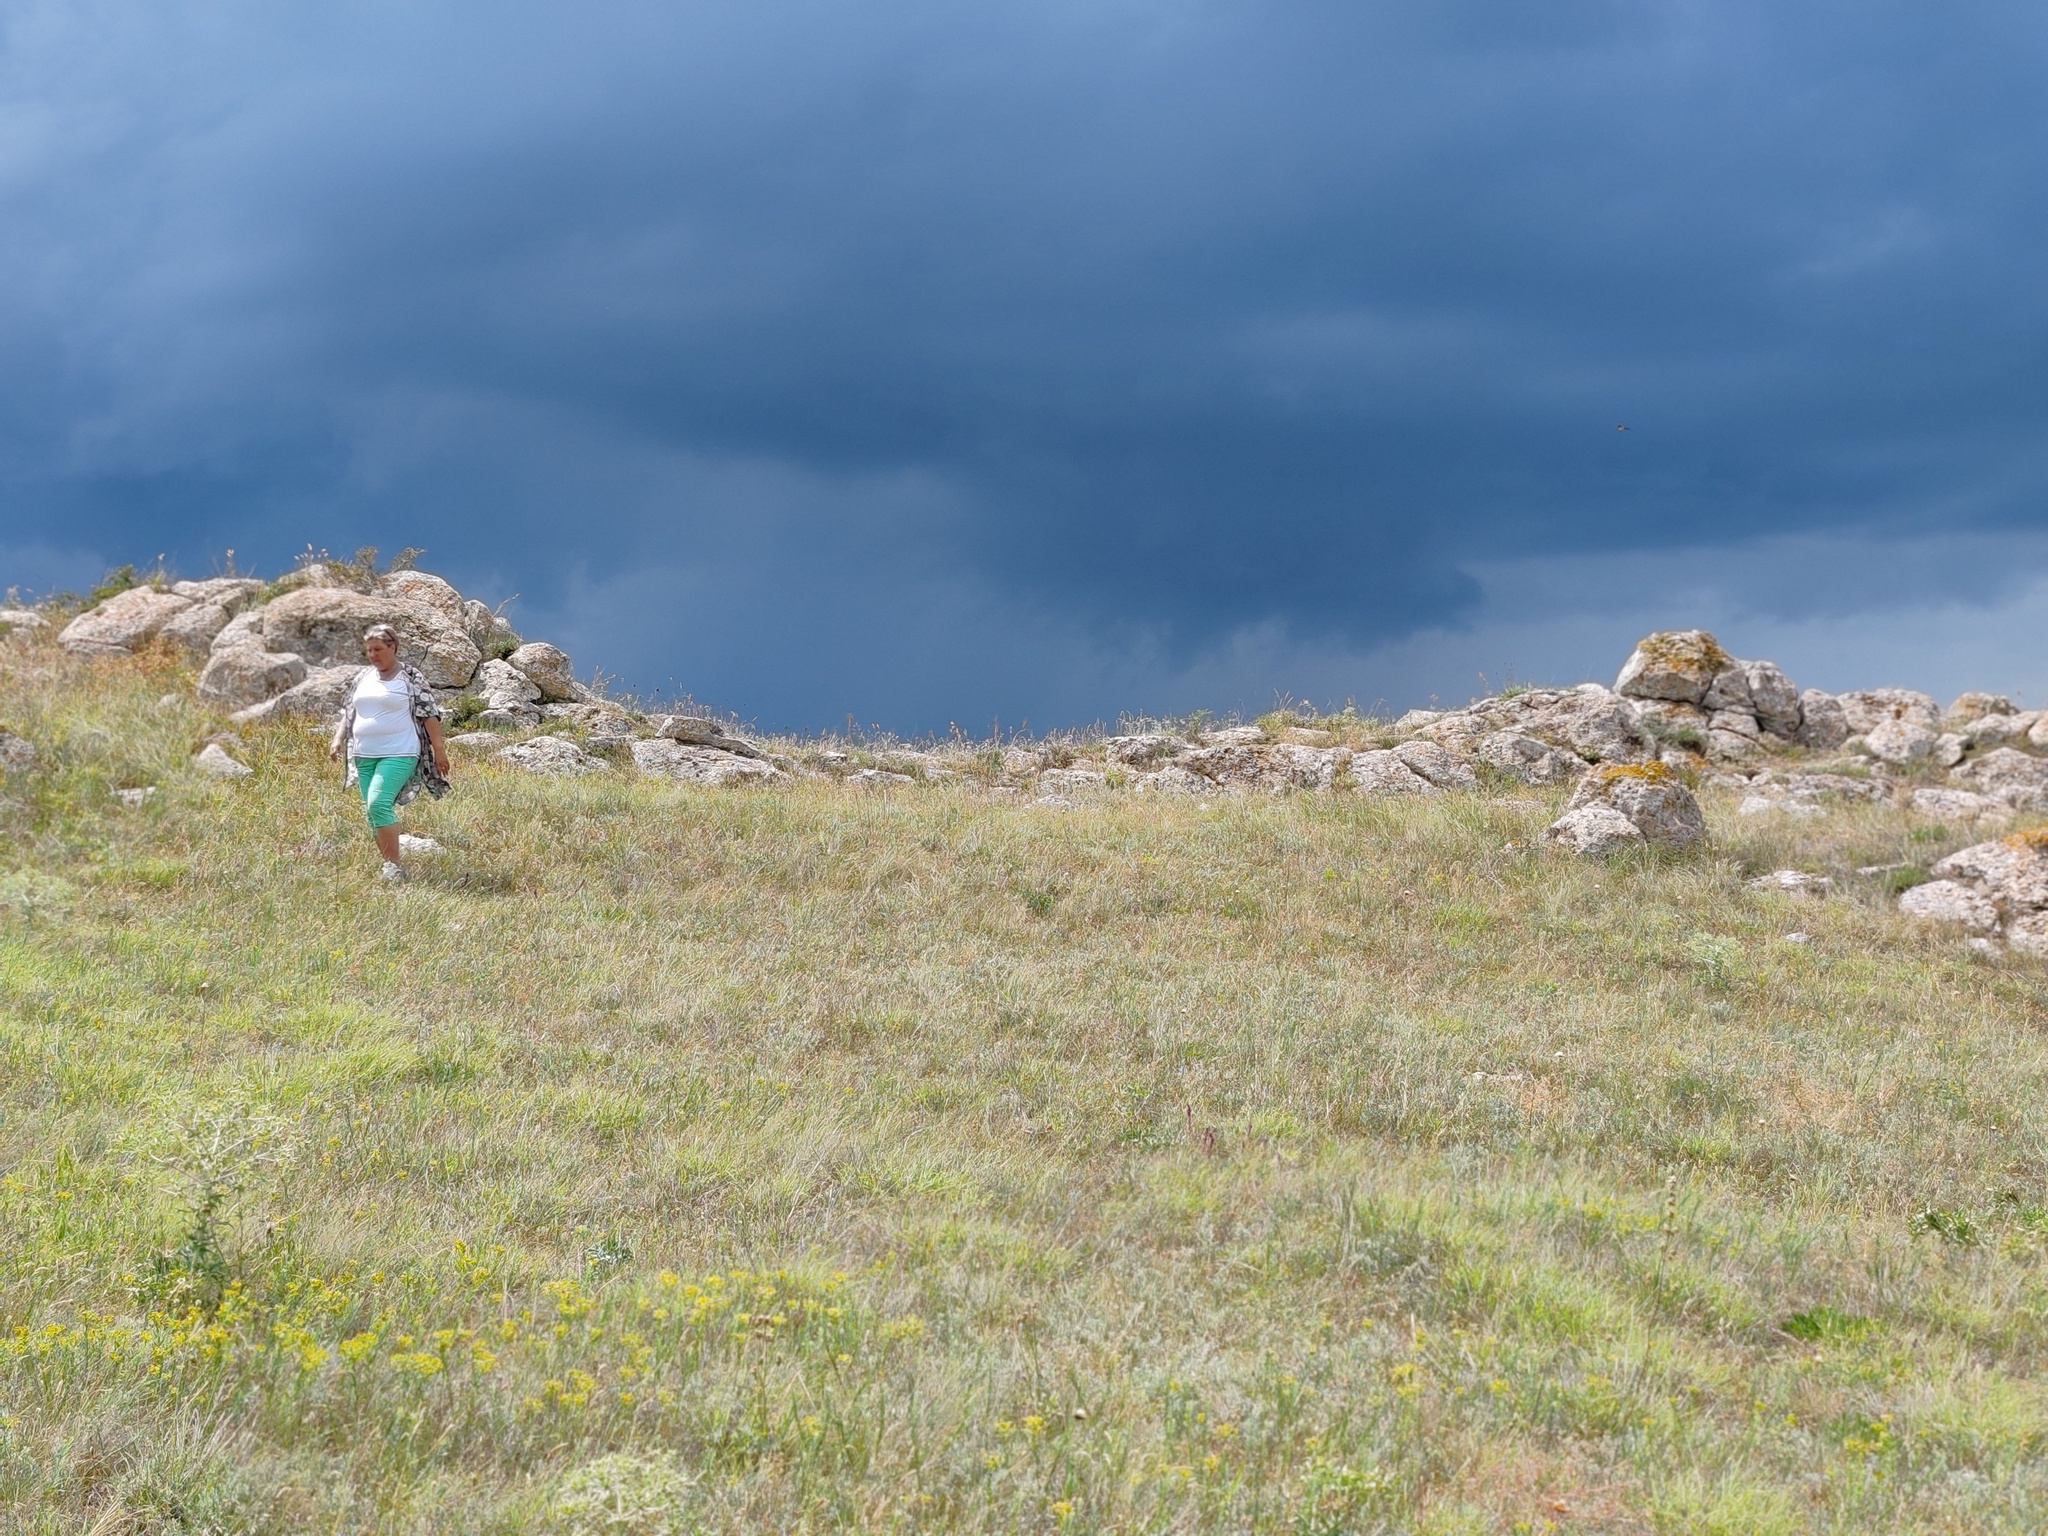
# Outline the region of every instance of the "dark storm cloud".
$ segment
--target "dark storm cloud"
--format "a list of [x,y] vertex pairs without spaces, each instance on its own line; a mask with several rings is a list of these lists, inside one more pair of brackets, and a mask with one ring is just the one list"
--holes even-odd
[[1045,624],[1175,664],[1259,625],[1354,651],[1472,611],[1475,563],[1844,531],[1860,538],[2038,525],[2045,486],[2039,12],[2017,7],[1350,4],[832,5],[786,0],[735,7],[413,5],[21,8],[7,15],[0,104],[0,545],[278,561],[302,542],[424,542],[452,574],[487,576],[568,617],[577,592],[656,569],[681,573],[612,664],[653,678],[710,612],[774,616],[782,639],[720,662],[715,685],[786,717],[822,718],[848,688],[929,717],[964,687],[834,653],[835,624],[918,642],[889,605],[983,615],[959,665],[981,666]]

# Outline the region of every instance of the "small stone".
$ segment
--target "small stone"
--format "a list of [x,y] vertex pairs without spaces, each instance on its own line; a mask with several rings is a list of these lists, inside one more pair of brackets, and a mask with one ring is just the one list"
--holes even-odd
[[1643,833],[1629,817],[1605,804],[1589,804],[1567,812],[1545,830],[1544,838],[1582,856],[1600,857],[1644,841]]
[[1254,746],[1261,744],[1265,739],[1263,730],[1256,726],[1242,726],[1218,729],[1201,733],[1202,745],[1211,747]]
[[1824,896],[1831,889],[1832,880],[1825,876],[1789,868],[1772,871],[1752,879],[1747,883],[1754,889],[1773,890],[1804,896]]
[[1106,738],[1101,745],[1108,761],[1134,767],[1145,767],[1177,757],[1187,750],[1188,744],[1182,738],[1162,733],[1147,733]]
[[430,837],[401,832],[399,836],[399,844],[402,852],[410,855],[425,856],[442,852],[442,844]]
[[208,745],[194,757],[195,765],[203,772],[214,777],[227,780],[237,780],[251,776],[253,770],[233,757],[216,741]]
[[1784,942],[1800,945],[1806,945],[1812,943],[1812,936],[1802,931],[1795,931],[1784,936]]
[[633,741],[630,748],[634,765],[642,774],[693,783],[712,785],[773,781],[785,776],[771,764],[713,747],[677,742],[660,737]]
[[113,791],[115,798],[128,808],[132,809],[139,808],[158,793],[155,786],[118,788]]
[[1586,771],[1587,764],[1575,754],[1555,747],[1522,731],[1502,730],[1481,738],[1474,749],[1474,757],[1479,761],[1525,783],[1543,784],[1570,781]]
[[1688,847],[1705,841],[1708,834],[1702,810],[1689,789],[1661,764],[1611,765],[1593,770],[1578,782],[1567,804],[1567,812],[1592,804],[1604,804],[1628,818],[1650,842],[1669,847]]

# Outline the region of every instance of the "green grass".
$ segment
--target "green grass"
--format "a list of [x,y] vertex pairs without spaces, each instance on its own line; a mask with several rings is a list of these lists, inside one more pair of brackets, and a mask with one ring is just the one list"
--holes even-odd
[[[1940,857],[1902,812],[1858,806],[1783,825],[1710,800],[1711,854],[1582,864],[1537,851],[1559,795],[1183,800],[1124,794],[1057,811],[960,783],[707,792],[607,776],[559,783],[462,765],[454,796],[411,813],[448,851],[390,893],[318,739],[291,725],[244,735],[254,780],[219,786],[188,767],[212,722],[167,661],[84,665],[26,641],[0,649],[0,721],[41,745],[46,766],[0,789],[0,1524],[15,1531],[2020,1532],[2048,1524],[2044,975],[1902,923],[1862,865]],[[1826,902],[1747,890],[1745,876],[1787,863],[1837,876]],[[160,785],[135,811],[111,789]]]

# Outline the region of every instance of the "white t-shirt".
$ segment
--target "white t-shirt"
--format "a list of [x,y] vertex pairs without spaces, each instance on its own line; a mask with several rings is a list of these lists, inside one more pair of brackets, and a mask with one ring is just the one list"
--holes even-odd
[[365,668],[352,696],[355,710],[352,739],[353,754],[358,757],[412,757],[418,754],[418,735],[411,713],[411,693],[404,673],[397,670],[389,680],[381,677],[373,666]]

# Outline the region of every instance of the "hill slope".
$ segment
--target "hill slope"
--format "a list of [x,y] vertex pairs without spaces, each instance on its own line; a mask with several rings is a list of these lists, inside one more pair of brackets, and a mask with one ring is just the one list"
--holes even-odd
[[[1538,847],[1564,789],[1414,798],[1128,796],[1056,810],[954,784],[713,790],[614,775],[558,781],[465,764],[453,797],[410,814],[443,847],[402,891],[378,889],[357,811],[301,723],[250,726],[245,782],[206,779],[189,756],[214,723],[162,653],[87,663],[17,641],[0,670],[0,720],[39,745],[40,765],[7,780],[0,928],[0,1507],[25,1531],[1060,1530],[1742,1531],[2039,1529],[2044,1469],[2044,990],[2038,965],[1905,925],[1865,866],[1926,862],[1965,839],[1886,804],[1746,819],[1710,795],[1711,852],[1574,861]],[[1836,876],[1826,900],[1752,890],[1748,876],[1787,864]]]

